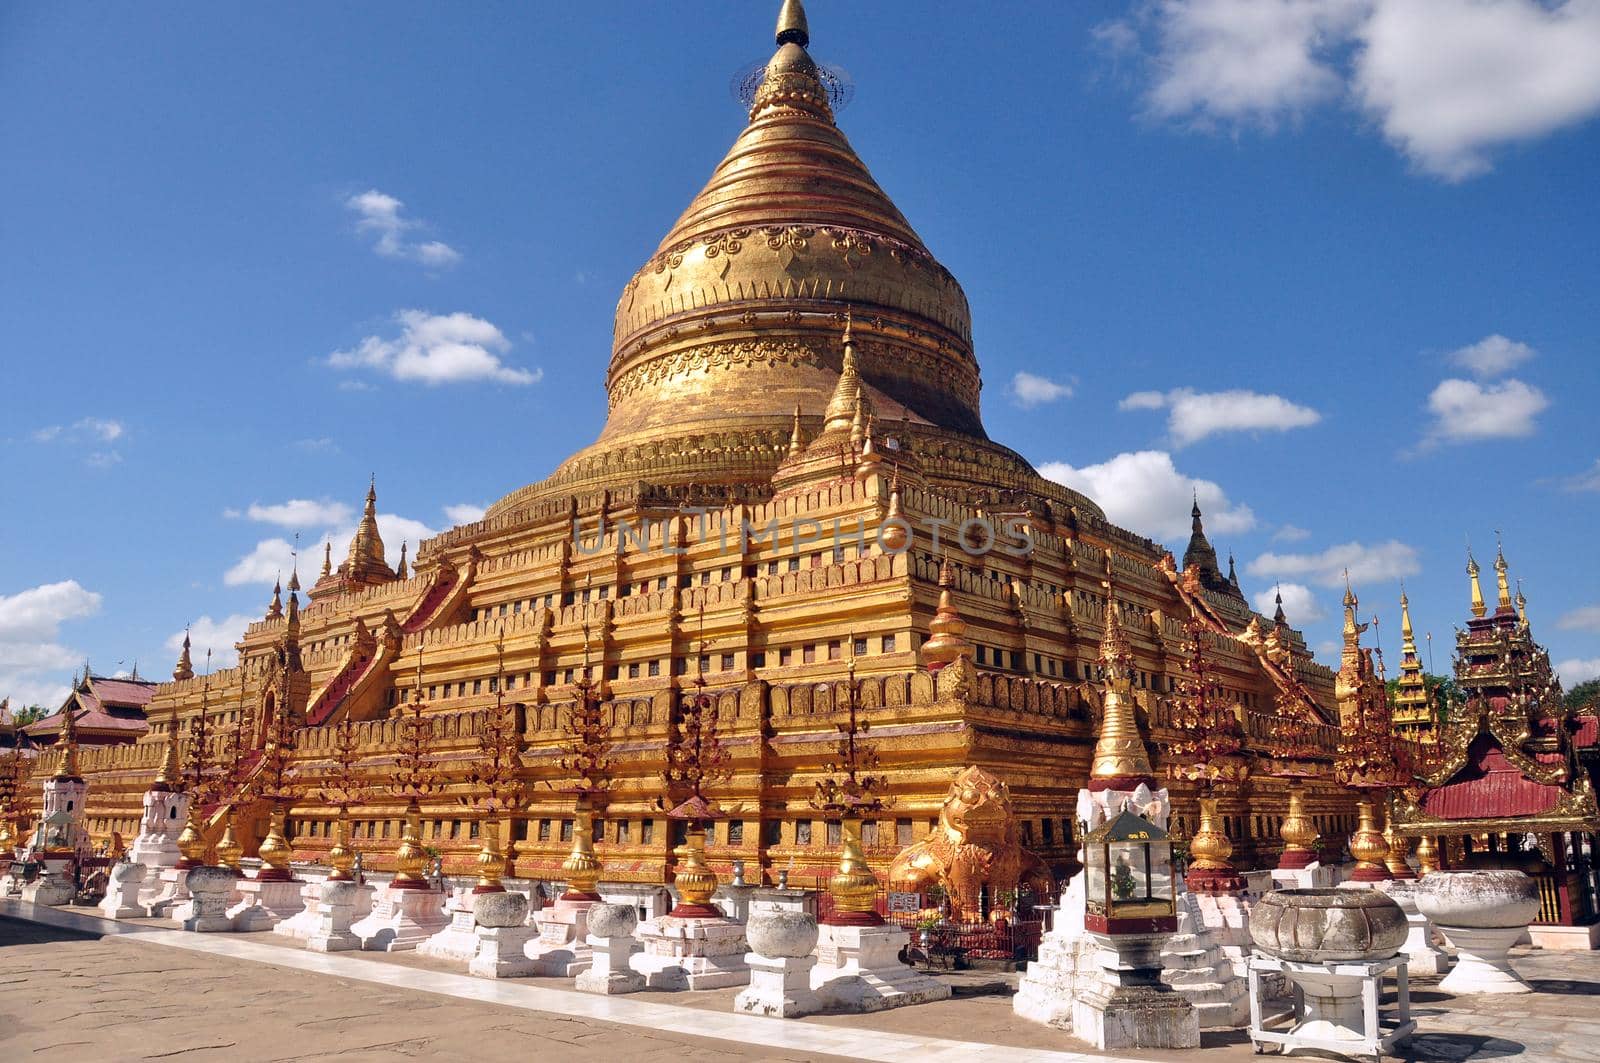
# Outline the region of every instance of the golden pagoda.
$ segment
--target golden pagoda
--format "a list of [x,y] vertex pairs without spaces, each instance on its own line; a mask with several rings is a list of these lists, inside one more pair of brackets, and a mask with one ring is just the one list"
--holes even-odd
[[1403,589],[1400,598],[1402,647],[1399,675],[1393,700],[1393,727],[1399,736],[1420,742],[1434,741],[1437,721],[1436,706],[1427,688],[1423,667],[1417,647],[1409,609],[1409,600]]
[[[1004,783],[1025,845],[1059,874],[1074,866],[1073,805],[1095,758],[1096,708],[1088,689],[1099,677],[1105,617],[1118,624],[1108,661],[1122,714],[1106,754],[1131,773],[1147,774],[1132,745],[1141,713],[1150,745],[1164,749],[1176,735],[1162,699],[1182,674],[1187,621],[1204,628],[1219,694],[1237,707],[1248,736],[1268,735],[1280,696],[1292,691],[1312,759],[1337,753],[1335,679],[1287,623],[1268,625],[1221,572],[1199,525],[1183,568],[1162,545],[1110,524],[1094,501],[1047,478],[985,431],[968,303],[961,287],[891,201],[839,128],[799,0],[786,0],[774,51],[732,147],[642,267],[623,284],[603,379],[610,405],[598,438],[542,479],[509,491],[479,519],[419,543],[397,572],[377,531],[375,482],[343,563],[328,548],[308,605],[280,596],[239,642],[239,664],[208,677],[219,696],[265,722],[283,706],[299,728],[291,747],[304,793],[287,811],[295,859],[323,859],[334,846],[361,848],[370,871],[393,871],[395,842],[414,829],[451,872],[470,873],[482,844],[472,815],[483,718],[501,703],[515,712],[526,801],[500,819],[507,875],[560,882],[579,824],[564,759],[568,708],[578,697],[599,697],[615,744],[605,804],[594,811],[593,846],[602,881],[669,882],[684,826],[661,812],[662,769],[691,687],[702,676],[730,761],[704,858],[720,879],[742,860],[748,880],[822,886],[836,871],[839,842],[810,802],[852,708],[866,718],[894,806],[862,822],[859,847],[876,875],[937,819],[954,778],[972,764]],[[398,719],[413,696],[424,702],[442,782],[413,815],[391,794],[342,809],[318,795],[331,788],[342,723],[353,723],[356,774],[377,783],[394,755]],[[162,749],[154,737],[126,751],[84,751],[92,830],[131,832]],[[1288,789],[1265,776],[1220,799],[1241,868],[1275,861]],[[200,826],[212,846],[230,816],[246,855],[255,853],[270,822],[249,778]],[[1318,778],[1305,789],[1305,812],[1331,835],[1355,826],[1350,796]],[[182,723],[200,709],[201,680],[181,675],[157,690],[150,715]],[[1195,792],[1174,787],[1178,817],[1193,819]]]

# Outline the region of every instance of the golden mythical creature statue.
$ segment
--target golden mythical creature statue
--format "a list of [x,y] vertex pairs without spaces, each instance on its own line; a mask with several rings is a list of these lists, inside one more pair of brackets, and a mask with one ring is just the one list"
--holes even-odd
[[950,901],[952,918],[973,922],[983,918],[985,889],[990,907],[1011,907],[1003,902],[1008,894],[1027,886],[1036,897],[1047,898],[1054,892],[1053,878],[1038,857],[1020,845],[1018,826],[1006,785],[979,767],[969,765],[956,777],[942,806],[937,826],[924,838],[896,856],[889,873],[891,889],[925,893],[933,884],[942,887]]

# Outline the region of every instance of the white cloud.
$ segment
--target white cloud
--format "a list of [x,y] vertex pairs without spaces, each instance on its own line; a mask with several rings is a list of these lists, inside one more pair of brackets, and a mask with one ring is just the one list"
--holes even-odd
[[282,578],[286,579],[294,564],[294,545],[281,537],[259,541],[251,552],[243,557],[224,574],[224,584],[231,586],[254,584],[270,585]]
[[1517,379],[1510,378],[1491,384],[1456,378],[1442,380],[1429,395],[1428,408],[1435,419],[1424,440],[1424,445],[1465,442],[1482,439],[1527,437],[1536,431],[1536,417],[1551,404],[1541,390]]
[[507,384],[528,385],[542,378],[542,370],[528,370],[505,365],[500,358],[512,346],[499,329],[488,321],[460,312],[440,316],[409,308],[395,315],[402,328],[398,338],[367,337],[353,350],[333,352],[327,362],[336,369],[369,369],[402,381],[419,381],[429,385],[476,380],[492,380]]
[[1355,541],[1330,547],[1318,553],[1264,553],[1247,564],[1246,572],[1259,578],[1301,578],[1322,587],[1343,587],[1347,570],[1352,584],[1390,581],[1418,573],[1421,569],[1416,548],[1396,540],[1370,545]]
[[[33,440],[40,443],[87,444],[108,444],[122,438],[127,431],[121,421],[86,416],[68,426],[52,425],[35,430],[30,434]],[[114,449],[94,449],[84,456],[84,463],[92,468],[107,469],[120,463],[123,459],[121,453]]]
[[1310,531],[1292,524],[1283,524],[1271,535],[1271,541],[1278,542],[1295,542],[1302,541],[1310,537]]
[[1506,144],[1533,139],[1592,117],[1600,108],[1600,5],[1591,0],[1380,0],[1359,33],[1362,47],[1356,60],[1353,89],[1363,108],[1379,120],[1386,137],[1422,170],[1455,182],[1489,170],[1492,150]]
[[486,506],[465,503],[444,506],[444,513],[451,522],[457,525],[471,523],[482,520],[486,512]]
[[1297,627],[1323,619],[1327,614],[1325,608],[1311,589],[1300,583],[1287,582],[1258,592],[1252,598],[1252,603],[1257,611],[1269,617],[1273,616],[1277,607],[1276,596],[1281,594],[1286,618],[1290,624]]
[[1338,103],[1371,117],[1386,138],[1421,171],[1455,182],[1488,170],[1494,150],[1583,122],[1600,111],[1600,5],[1593,0],[1148,0],[1132,17],[1099,26],[1093,35],[1116,56],[1143,55],[1151,81],[1144,97],[1150,114],[1199,128],[1275,128],[1322,105]]
[[436,240],[414,241],[407,238],[408,233],[426,226],[418,220],[404,216],[404,204],[399,199],[377,190],[373,189],[348,198],[345,205],[358,216],[357,229],[375,236],[374,250],[382,256],[410,261],[436,268],[446,268],[457,264],[461,258],[460,253],[445,243]]
[[1181,388],[1164,393],[1146,391],[1130,394],[1118,404],[1124,410],[1169,409],[1168,428],[1174,445],[1181,448],[1215,434],[1233,431],[1283,431],[1317,424],[1321,419],[1321,413],[1278,396],[1239,389],[1208,393],[1197,392],[1189,388]]
[[39,703],[54,710],[67,695],[68,685],[49,676],[79,666],[82,656],[58,641],[61,624],[95,615],[103,602],[100,594],[87,590],[73,579],[30,588],[11,595],[0,595],[0,698],[11,697],[13,709]]
[[1103,508],[1110,520],[1138,533],[1160,540],[1174,540],[1186,537],[1190,529],[1190,509],[1197,496],[1202,508],[1208,532],[1227,534],[1246,530],[1255,525],[1255,516],[1247,505],[1230,503],[1223,489],[1217,483],[1184,475],[1175,468],[1170,454],[1162,451],[1124,452],[1103,463],[1077,468],[1062,462],[1047,463],[1039,467],[1040,474],[1088,495]]
[[[317,525],[335,525],[348,522],[353,514],[351,507],[343,503],[325,499],[318,501],[302,499],[291,499],[285,502],[271,505],[251,504],[245,512],[245,516],[254,521],[274,524],[293,529],[302,529]],[[224,515],[237,516],[237,511],[229,510]]]
[[1587,470],[1569,477],[1562,481],[1562,488],[1569,492],[1600,492],[1600,459],[1597,459]]
[[1071,397],[1073,393],[1072,387],[1026,371],[1019,371],[1014,375],[1011,386],[1012,394],[1016,402],[1025,408],[1030,408]]
[[212,653],[210,664],[213,669],[232,667],[237,663],[237,651],[235,645],[243,635],[248,625],[258,618],[242,614],[232,614],[220,620],[204,615],[195,620],[188,629],[177,631],[166,640],[165,646],[175,662],[186,634],[191,640],[191,657],[197,674],[205,669],[205,655],[208,648]]
[[1571,610],[1562,615],[1557,622],[1557,628],[1564,630],[1580,630],[1600,633],[1600,605],[1590,605]]
[[1600,657],[1583,659],[1574,658],[1561,661],[1555,667],[1564,687],[1569,689],[1591,679],[1600,678]]
[[1447,360],[1469,371],[1473,376],[1483,379],[1497,376],[1534,357],[1536,352],[1527,344],[1511,340],[1502,335],[1493,334],[1473,344],[1456,349],[1446,356]]
[[95,451],[86,456],[84,460],[86,464],[92,467],[101,469],[110,468],[118,464],[123,460],[120,452],[113,450],[111,451]]

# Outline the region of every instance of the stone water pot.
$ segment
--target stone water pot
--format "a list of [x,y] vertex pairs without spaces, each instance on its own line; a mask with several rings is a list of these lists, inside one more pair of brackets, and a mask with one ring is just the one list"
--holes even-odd
[[1451,993],[1527,993],[1532,988],[1511,968],[1507,954],[1538,913],[1540,906],[1536,883],[1521,871],[1509,870],[1436,871],[1422,878],[1414,895],[1418,910],[1435,924],[1450,945],[1457,950],[1457,965],[1441,983],[1439,989]]
[[1263,895],[1250,913],[1250,936],[1258,949],[1277,958],[1297,962],[1370,962],[1393,957],[1408,936],[1405,912],[1392,899],[1376,891],[1329,888],[1280,889]]
[[751,952],[762,957],[773,959],[793,959],[810,955],[815,948],[819,933],[816,919],[807,913],[791,911],[761,912],[752,917],[746,928],[746,938]]

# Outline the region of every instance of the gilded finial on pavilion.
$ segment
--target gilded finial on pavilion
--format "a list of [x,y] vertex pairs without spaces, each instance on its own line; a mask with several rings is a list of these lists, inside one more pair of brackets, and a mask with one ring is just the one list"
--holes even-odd
[[1467,572],[1470,578],[1471,600],[1471,613],[1476,618],[1480,618],[1486,615],[1487,609],[1483,596],[1480,580],[1480,569],[1469,547],[1468,551]]
[[324,558],[319,575],[319,579],[327,578],[332,575],[331,554],[331,540],[327,540],[325,544]]
[[376,512],[375,474],[370,481],[365,501],[363,514],[351,543],[345,570],[348,576],[359,581],[370,583],[383,582],[393,578],[393,572],[386,563],[384,546],[379,530]]
[[1403,641],[1413,641],[1413,627],[1409,612],[1409,600],[1402,581],[1400,598],[1401,614],[1401,632]]
[[268,619],[276,619],[283,615],[281,577],[274,582],[272,597],[266,615]]
[[181,782],[178,739],[179,727],[176,708],[168,725],[166,747],[163,760],[155,779],[153,788],[159,791],[169,791],[176,790]]
[[967,625],[955,606],[951,589],[954,583],[954,569],[947,555],[941,565],[939,580],[940,593],[934,617],[930,623],[930,636],[922,645],[920,653],[923,662],[930,671],[937,671],[962,657],[970,657],[974,652],[974,647],[964,636]]
[[1508,577],[1508,565],[1503,554],[1503,546],[1497,531],[1497,556],[1494,564],[1497,580],[1497,612],[1507,612],[1513,609],[1513,603],[1510,591]]
[[1522,591],[1522,580],[1518,577],[1517,584],[1517,591],[1515,597],[1515,604],[1519,620],[1522,625],[1526,626],[1528,622],[1526,607],[1526,599]]
[[858,392],[854,411],[852,417],[850,430],[852,450],[858,454],[864,453],[867,442],[867,434],[866,421],[862,407],[861,398]]
[[1099,662],[1103,670],[1102,714],[1090,774],[1090,789],[1103,789],[1110,785],[1123,789],[1132,789],[1141,782],[1153,782],[1153,771],[1147,749],[1138,728],[1133,690],[1134,658],[1131,644],[1121,624],[1112,575],[1113,556],[1109,549],[1106,553],[1106,578],[1101,582],[1105,592],[1104,629],[1100,645]]
[[1285,626],[1287,623],[1286,616],[1283,606],[1283,602],[1280,585],[1275,590],[1275,610],[1273,619],[1276,626]]
[[191,657],[191,643],[189,630],[186,625],[185,635],[182,644],[179,658],[173,672],[173,680],[178,681],[192,678],[194,674]]
[[809,32],[805,10],[801,0],[784,0],[779,13],[776,34],[776,44],[780,46],[792,42],[803,48],[809,46]]
[[399,562],[396,569],[396,575],[398,579],[404,580],[409,579],[407,563],[407,554],[408,542],[403,540]]

